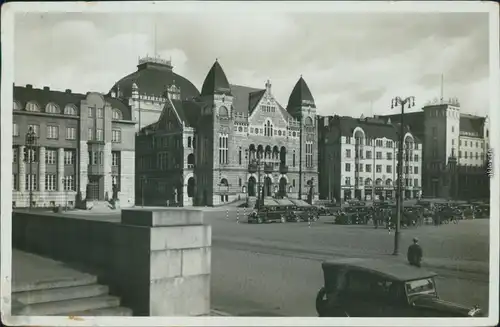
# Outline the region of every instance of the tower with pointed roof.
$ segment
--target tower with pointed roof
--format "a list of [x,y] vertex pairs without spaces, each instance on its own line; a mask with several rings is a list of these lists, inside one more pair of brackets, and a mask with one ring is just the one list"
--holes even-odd
[[229,184],[221,182],[224,178],[221,172],[228,169],[230,162],[230,152],[235,150],[232,147],[233,141],[232,137],[233,123],[232,117],[233,103],[233,97],[230,85],[222,67],[217,59],[209,71],[203,83],[199,99],[201,107],[200,123],[196,132],[199,141],[196,156],[197,160],[196,169],[198,196],[199,202],[212,205],[217,204],[221,201],[220,197],[214,196],[214,191],[225,188],[229,188]]
[[318,182],[318,150],[317,137],[318,133],[317,120],[317,113],[314,99],[308,86],[301,75],[291,93],[288,101],[287,110],[290,115],[299,121],[300,125],[300,130],[299,169],[300,173],[299,182],[299,198],[311,201],[312,194],[317,194],[316,190]]

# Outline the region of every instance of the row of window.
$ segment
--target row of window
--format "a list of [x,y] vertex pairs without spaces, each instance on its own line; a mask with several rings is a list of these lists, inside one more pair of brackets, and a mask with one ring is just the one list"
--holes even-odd
[[[59,126],[53,125],[46,125],[46,139],[59,139]],[[75,140],[77,134],[76,127],[66,127],[66,131],[65,138],[67,140]],[[40,126],[36,124],[28,124],[28,130],[32,129],[37,137],[41,136],[39,132],[40,130]],[[13,132],[11,136],[16,137],[20,136],[19,126],[17,123],[13,123]]]
[[474,152],[470,152],[464,151],[463,154],[462,151],[459,151],[459,158],[462,158],[462,153],[463,155],[463,158],[468,159],[468,158],[473,159],[479,160],[477,159],[484,160],[485,158],[485,157],[484,153],[481,153],[475,152],[475,157],[473,153]]
[[[279,136],[286,136],[286,131],[279,130],[273,129],[273,127],[271,124],[270,126],[264,125],[264,128],[258,128],[250,127],[250,133],[252,134],[268,136],[278,135]],[[293,137],[291,136],[295,137],[299,136],[299,132],[293,131],[288,131],[288,136]],[[240,126],[238,129],[239,132],[243,131]],[[246,132],[246,128],[245,126],[245,130]],[[270,122],[267,123],[270,124]]]
[[[60,114],[61,112],[59,106],[54,103],[48,103],[45,108],[45,113]],[[26,105],[25,109],[27,110],[25,111],[36,112],[41,112],[40,106],[35,102],[33,101],[29,101]],[[69,104],[65,106],[64,111],[63,111],[65,115],[70,115],[74,116],[77,115],[77,107],[71,104]],[[13,106],[13,110],[22,110],[22,107],[19,102],[15,101],[14,100]]]
[[137,163],[137,171],[156,170],[163,170],[176,169],[180,168],[178,160],[176,156],[170,157],[167,152],[162,152],[155,155],[151,155],[145,156],[138,158]]
[[[365,138],[356,137],[355,140],[355,144],[358,145],[362,145],[373,146],[374,143],[376,147],[379,147],[394,148],[398,146],[399,142],[395,142],[391,140],[385,141],[378,139],[368,138],[363,139]],[[418,143],[409,142],[405,142],[405,146],[411,148],[418,149]],[[350,136],[346,136],[345,139],[345,143],[348,144],[352,144],[352,137]]]
[[[88,141],[104,141],[104,131],[103,129],[99,129],[89,128],[88,131]],[[112,137],[111,139],[113,143],[121,143],[121,130],[119,129],[113,129],[112,132]]]
[[[39,149],[30,149],[26,147],[24,149],[24,156],[20,159],[26,162],[34,162],[32,163],[38,162],[39,158]],[[57,150],[51,149],[47,149],[45,155],[45,163],[49,165],[53,165],[57,164],[58,153]],[[75,165],[75,150],[64,150],[64,165]],[[13,159],[13,163],[18,163],[19,159],[19,147],[16,146],[12,148]]]
[[[411,179],[407,178],[405,180],[404,179],[406,187],[410,186],[419,187],[419,179]],[[358,179],[358,185],[372,186],[372,179],[370,178],[362,179],[364,178],[360,177]],[[351,184],[351,177],[345,177],[345,184],[343,185],[350,186]],[[375,183],[376,186],[384,186],[384,184],[382,180],[381,179],[377,179]],[[388,178],[385,182],[385,186],[392,186],[393,184],[392,180]],[[394,184],[396,187],[397,183],[397,179]]]
[[[366,157],[363,157],[363,151],[356,151],[356,158],[365,159],[372,159],[372,151],[371,151],[366,150]],[[416,154],[412,156],[406,153],[405,154],[405,161],[413,161],[418,162],[419,158],[418,154]],[[345,156],[346,158],[350,158],[352,157],[352,153],[351,149],[346,149],[345,152]],[[383,158],[383,153],[377,150],[376,155],[376,160],[382,160]],[[387,152],[386,155],[386,160],[393,160],[393,153],[391,152]]]
[[[57,174],[45,174],[45,191],[75,191],[75,175],[65,175],[62,179],[62,190],[58,189]],[[35,174],[26,174],[25,177],[24,190],[33,191],[39,191],[39,176]],[[13,174],[12,181],[12,191],[19,191],[20,187],[19,182],[19,174]]]
[[[484,144],[482,141],[481,143],[478,141],[470,141],[464,140],[464,146],[467,146],[474,147],[474,144],[476,148],[480,148],[478,147],[482,146],[480,147],[484,149]],[[462,140],[459,140],[459,146],[462,146]],[[453,142],[455,141],[453,140],[452,140]]]
[[[355,172],[364,172],[371,173],[372,171],[372,165],[370,164],[355,164]],[[404,173],[406,174],[410,173],[417,174],[419,173],[419,167],[415,166],[416,167],[406,166],[402,168],[404,168]],[[350,173],[351,169],[351,164],[349,163],[345,163],[345,171]],[[378,173],[382,173],[382,165],[375,165],[376,168],[375,172]],[[386,173],[391,173],[393,172],[392,165],[387,165],[386,168]]]

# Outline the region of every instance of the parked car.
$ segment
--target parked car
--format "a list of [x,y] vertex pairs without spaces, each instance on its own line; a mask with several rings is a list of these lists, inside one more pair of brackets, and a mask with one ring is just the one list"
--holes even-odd
[[247,219],[247,223],[256,223],[260,224],[263,223],[278,222],[285,223],[288,212],[285,208],[277,206],[262,206],[262,207],[248,214]]
[[316,298],[316,309],[319,317],[481,317],[485,315],[478,306],[470,307],[446,301],[439,298],[436,287],[435,278],[438,274],[408,264],[377,259],[363,258],[346,258],[323,262],[322,267],[324,275],[324,285],[319,291]]

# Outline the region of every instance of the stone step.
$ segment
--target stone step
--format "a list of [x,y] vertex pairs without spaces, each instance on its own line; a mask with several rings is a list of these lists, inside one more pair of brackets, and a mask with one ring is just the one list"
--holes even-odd
[[120,304],[120,299],[114,296],[104,295],[106,296],[88,297],[90,298],[77,299],[62,301],[51,302],[32,304],[18,308],[12,307],[13,315],[43,316],[41,315],[66,315],[72,312],[79,312],[100,309],[118,307]]
[[112,308],[105,308],[85,311],[75,312],[68,313],[67,315],[72,316],[132,316],[133,313],[131,309],[123,307],[114,307]]
[[43,290],[59,288],[72,287],[88,285],[97,284],[97,277],[89,274],[82,273],[74,276],[63,277],[59,277],[56,279],[36,280],[32,282],[21,281],[19,282],[14,281],[12,285],[12,292],[15,293],[21,292]]
[[25,305],[35,304],[39,303],[52,302],[85,298],[107,295],[109,290],[107,286],[96,284],[89,285],[70,287],[56,288],[13,293],[11,298]]

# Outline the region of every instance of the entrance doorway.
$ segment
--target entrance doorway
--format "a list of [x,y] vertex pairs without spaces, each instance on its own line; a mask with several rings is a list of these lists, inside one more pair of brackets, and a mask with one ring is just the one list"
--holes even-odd
[[103,186],[104,181],[103,176],[96,175],[92,175],[88,177],[87,192],[87,200],[96,201],[104,201],[104,184]]

